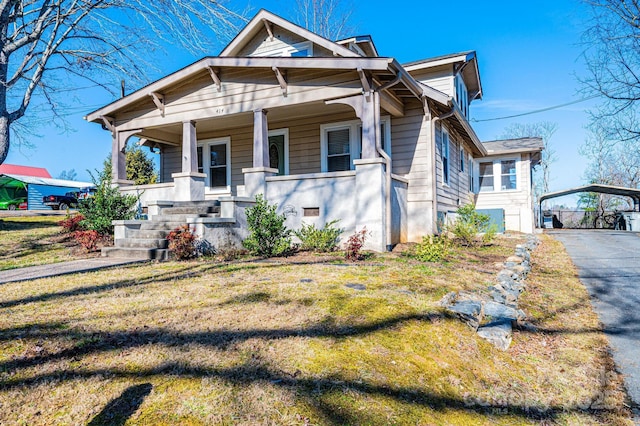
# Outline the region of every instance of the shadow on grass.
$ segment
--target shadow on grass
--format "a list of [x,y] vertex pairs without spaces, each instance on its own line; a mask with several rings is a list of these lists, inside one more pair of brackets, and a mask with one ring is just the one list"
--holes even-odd
[[99,414],[94,417],[88,424],[88,426],[99,426],[103,425],[116,426],[124,425],[129,418],[133,415],[143,402],[146,397],[151,391],[153,387],[150,383],[139,384],[128,388],[117,398],[108,403]]
[[[155,378],[164,376],[179,377],[197,377],[215,379],[234,385],[243,386],[262,384],[280,387],[304,399],[317,410],[318,414],[331,424],[363,424],[363,417],[372,417],[366,423],[381,421],[356,409],[351,410],[331,397],[337,393],[342,398],[347,394],[351,398],[363,398],[368,401],[373,397],[382,397],[404,404],[424,407],[437,412],[458,411],[494,416],[514,416],[529,420],[548,421],[555,421],[560,413],[590,413],[604,416],[608,413],[615,412],[614,408],[600,407],[594,408],[593,403],[599,399],[599,392],[591,398],[563,405],[528,405],[515,399],[512,403],[504,399],[493,401],[469,397],[460,398],[435,391],[428,391],[412,387],[395,387],[375,384],[362,380],[344,380],[339,377],[300,377],[278,371],[272,371],[269,367],[252,363],[230,368],[217,368],[194,367],[179,363],[169,362],[156,367],[134,372],[116,368],[104,369],[79,369],[72,371],[66,370],[41,374],[28,379],[12,381],[9,386],[27,386],[43,383],[104,377],[130,379]],[[116,409],[117,403],[112,401],[103,411],[112,412]]]

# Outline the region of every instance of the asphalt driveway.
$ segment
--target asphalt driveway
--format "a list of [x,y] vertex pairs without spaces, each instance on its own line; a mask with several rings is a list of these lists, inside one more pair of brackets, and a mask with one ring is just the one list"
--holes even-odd
[[640,419],[640,246],[640,234],[624,231],[602,230],[549,230],[544,231],[563,243],[568,253],[579,270],[580,280],[587,288],[591,296],[593,306],[603,324],[611,345],[615,362],[625,377],[625,382],[630,396],[635,404],[634,411],[637,424]]

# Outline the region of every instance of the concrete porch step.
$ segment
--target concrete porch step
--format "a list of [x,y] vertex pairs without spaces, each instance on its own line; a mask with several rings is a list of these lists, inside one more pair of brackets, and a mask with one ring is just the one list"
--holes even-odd
[[170,231],[165,229],[157,230],[145,230],[141,229],[139,230],[130,230],[126,233],[128,238],[139,239],[165,239],[168,235]]
[[118,248],[139,248],[162,249],[167,248],[168,244],[167,240],[163,238],[162,239],[148,238],[125,238],[123,239],[119,239],[115,241],[115,246]]
[[149,222],[173,222],[186,223],[187,219],[207,217],[219,217],[219,214],[210,213],[206,214],[163,214],[154,216]]
[[101,253],[102,257],[117,258],[124,258],[134,260],[134,259],[147,260],[168,260],[169,256],[169,249],[153,248],[135,248],[113,247],[103,247]]
[[163,230],[168,232],[182,225],[186,224],[186,221],[164,221],[148,220],[141,223],[139,230],[144,231],[148,230],[153,231],[159,231]]
[[159,213],[163,216],[168,215],[200,215],[200,216],[212,214],[220,214],[220,206],[209,206],[205,205],[201,206],[197,205],[195,206],[178,206],[162,208]]

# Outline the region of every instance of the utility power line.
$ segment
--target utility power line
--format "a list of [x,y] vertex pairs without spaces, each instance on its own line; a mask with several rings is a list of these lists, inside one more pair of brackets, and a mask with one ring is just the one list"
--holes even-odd
[[588,97],[578,99],[573,101],[544,108],[523,113],[506,116],[498,117],[483,119],[477,119],[471,118],[470,121],[475,122],[481,122],[494,121],[513,118],[535,114],[552,110],[575,104],[583,102],[599,97],[599,95],[593,95]]

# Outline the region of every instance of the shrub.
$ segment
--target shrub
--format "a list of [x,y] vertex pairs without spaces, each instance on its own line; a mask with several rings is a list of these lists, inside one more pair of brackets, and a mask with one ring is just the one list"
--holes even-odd
[[469,204],[461,207],[457,211],[457,217],[451,228],[451,232],[465,245],[470,246],[476,245],[480,242],[477,238],[478,234],[485,233],[481,241],[488,244],[495,237],[496,231],[495,225],[491,225],[489,215],[476,212],[474,204]]
[[365,243],[366,239],[369,233],[364,226],[361,231],[357,231],[349,237],[346,243],[345,248],[345,257],[347,260],[354,261],[362,260],[364,257],[361,250]]
[[111,179],[111,171],[107,167],[99,174],[97,179],[91,174],[92,180],[97,188],[94,196],[79,203],[79,211],[85,218],[81,223],[84,228],[95,231],[102,235],[109,235],[113,234],[113,228],[112,221],[117,220],[126,220],[133,219],[135,214],[135,206],[138,200],[137,196],[129,195],[124,195],[120,193],[117,187],[112,186]]
[[339,221],[338,219],[326,223],[322,229],[318,229],[314,224],[308,224],[302,223],[302,228],[298,231],[294,231],[294,233],[301,241],[300,249],[304,250],[320,252],[327,252],[334,251],[337,246],[338,239],[343,230],[335,226]]
[[168,234],[167,239],[169,242],[169,248],[176,258],[180,260],[184,260],[193,258],[197,256],[196,243],[196,236],[191,230],[188,225],[181,225],[181,226],[173,230]]
[[71,216],[67,215],[67,217],[63,220],[58,222],[58,225],[62,227],[64,232],[68,233],[72,233],[83,229],[81,223],[85,219],[82,214],[78,214]]
[[280,256],[289,254],[291,250],[291,231],[287,229],[284,224],[286,217],[282,214],[276,214],[277,205],[269,205],[262,195],[258,194],[256,197],[256,204],[252,207],[246,209],[247,220],[250,233],[248,237],[243,241],[243,245],[248,249],[251,254],[265,257]]
[[435,236],[432,235],[423,237],[422,242],[416,245],[412,254],[419,260],[427,262],[437,262],[442,260],[448,256],[450,252],[450,246],[451,242],[449,238],[445,236]]
[[93,230],[78,230],[73,233],[74,239],[88,252],[97,250],[97,244],[101,239],[101,235],[97,231]]

